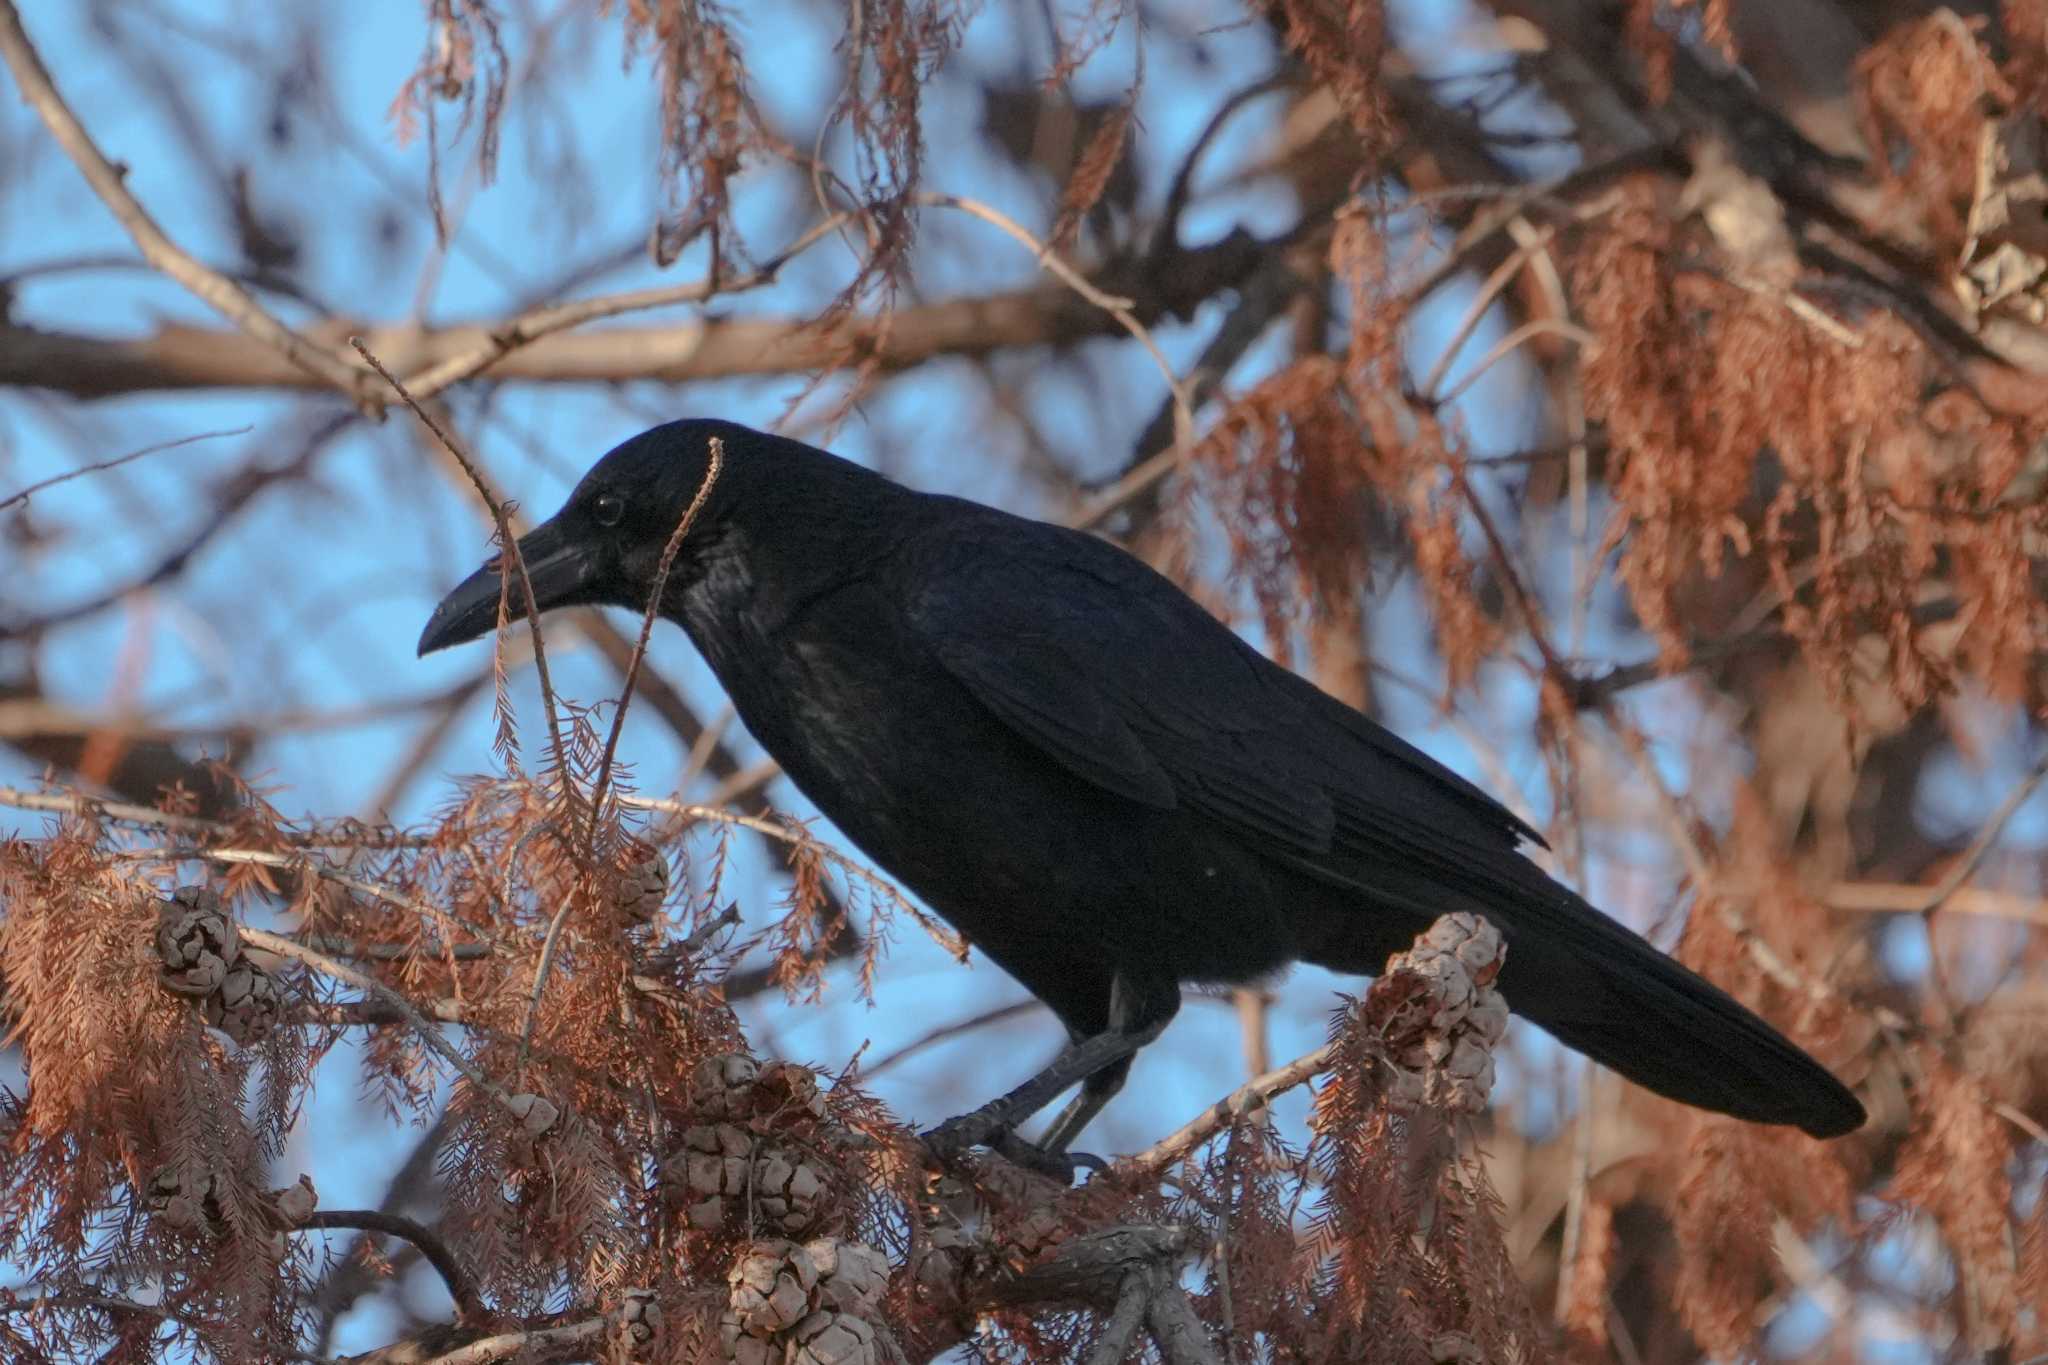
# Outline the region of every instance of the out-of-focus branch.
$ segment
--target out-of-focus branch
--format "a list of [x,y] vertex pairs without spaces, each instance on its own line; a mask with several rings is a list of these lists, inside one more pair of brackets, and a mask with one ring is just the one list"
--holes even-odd
[[0,500],[0,510],[28,501],[36,494],[49,488],[92,473],[109,471],[150,455],[201,441],[246,434],[253,428],[245,427],[198,433],[152,444],[116,457],[78,467],[36,482]]
[[[1824,900],[1833,909],[1858,913],[1923,915],[1935,888],[1912,884],[1873,882],[1837,882],[1827,890]],[[1949,893],[1941,905],[1942,913],[2008,919],[2021,922],[2048,925],[2048,899],[1963,887]]]
[[307,431],[291,458],[276,466],[243,468],[227,482],[206,520],[175,546],[161,555],[152,567],[133,580],[100,593],[84,601],[28,619],[0,620],[0,641],[27,636],[83,619],[111,607],[137,592],[165,582],[178,574],[267,489],[304,476],[326,445],[355,422],[355,413],[342,409]]
[[[647,380],[674,382],[751,375],[809,374],[871,363],[886,373],[943,355],[977,355],[1008,348],[1064,344],[1121,331],[1122,324],[1063,285],[1042,284],[1021,290],[897,309],[888,317],[850,317],[823,324],[808,318],[723,318],[666,327],[622,327],[593,332],[553,332],[505,354],[480,372],[496,379],[559,383]],[[316,388],[315,380],[269,347],[235,332],[168,324],[147,338],[111,339],[0,325],[0,384],[43,387],[90,399],[151,390],[229,387]],[[1173,271],[1150,277],[1097,279],[1097,285],[1132,297],[1131,316],[1143,323],[1188,310],[1217,292],[1238,286],[1273,247],[1240,236],[1177,256]],[[355,334],[397,374],[422,373],[495,346],[503,323],[470,324],[431,331],[409,326],[352,326],[345,322],[313,329],[316,337],[338,343]]]
[[723,278],[715,270],[698,280],[685,284],[618,293],[538,307],[511,319],[470,352],[450,358],[408,379],[407,386],[417,399],[426,399],[487,369],[509,353],[549,335],[626,313],[697,302],[759,288],[774,282],[786,264],[846,221],[849,215],[841,213],[826,218],[756,270],[742,276]]
[[1132,312],[1136,300],[1106,294],[1063,260],[1050,244],[1042,242],[1011,218],[983,202],[953,194],[926,193],[918,196],[921,203],[957,209],[998,228],[1032,251],[1041,267],[1073,289],[1080,297],[1106,313],[1138,341],[1159,368],[1172,395],[1178,439],[1183,444],[1192,438],[1193,408],[1189,393],[1149,330]]
[[337,389],[360,402],[370,401],[364,374],[329,348],[308,339],[271,316],[243,287],[208,267],[172,241],[125,185],[126,169],[111,162],[97,146],[63,98],[26,33],[13,0],[0,0],[0,50],[22,93],[94,191],[132,237],[147,261],[233,322],[267,353],[288,363],[303,381]]
[[413,1219],[387,1211],[363,1210],[317,1210],[298,1223],[299,1228],[314,1230],[345,1229],[379,1233],[401,1239],[417,1248],[442,1279],[455,1303],[459,1316],[464,1319],[481,1316],[486,1310],[475,1280],[440,1235]]

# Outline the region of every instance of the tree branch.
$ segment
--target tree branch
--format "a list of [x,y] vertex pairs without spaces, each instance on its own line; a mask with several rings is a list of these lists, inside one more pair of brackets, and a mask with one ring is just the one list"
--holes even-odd
[[1277,1096],[1307,1082],[1330,1065],[1334,1050],[1327,1044],[1283,1066],[1252,1079],[1196,1116],[1180,1129],[1145,1150],[1114,1163],[1118,1171],[1144,1175],[1167,1167],[1242,1117],[1264,1106]]
[[63,98],[26,33],[13,0],[0,0],[0,52],[22,93],[93,190],[125,228],[149,264],[176,281],[238,326],[274,359],[281,356],[305,382],[336,388],[359,403],[371,402],[363,373],[341,359],[332,349],[317,344],[275,319],[240,285],[208,267],[173,242],[125,186],[126,168],[113,164],[96,145]]
[[316,1210],[297,1225],[304,1230],[345,1229],[375,1232],[401,1239],[415,1246],[443,1280],[456,1306],[459,1318],[464,1320],[484,1316],[486,1309],[474,1279],[439,1234],[413,1219],[395,1213],[366,1209],[362,1210]]
[[[588,332],[551,332],[504,354],[478,372],[499,379],[566,384],[652,379],[671,383],[724,377],[818,373],[871,363],[882,372],[895,372],[943,355],[980,355],[1011,348],[1063,344],[1124,332],[1123,324],[1061,284],[1040,284],[1020,290],[899,309],[887,317],[850,317],[823,323],[807,318],[733,317],[661,327],[620,327]],[[121,340],[0,324],[0,384],[47,388],[90,399],[147,391],[226,387],[303,388],[323,386],[265,344],[233,332],[170,323],[148,336]],[[1231,239],[1177,257],[1173,271],[1161,276],[1100,281],[1133,297],[1130,315],[1142,323],[1187,311],[1216,292],[1239,286],[1271,247],[1248,239]],[[504,322],[425,329],[409,325],[362,326],[339,322],[310,329],[314,339],[339,345],[355,334],[397,374],[425,373],[497,346]]]
[[534,1362],[558,1360],[589,1353],[585,1349],[601,1341],[611,1324],[610,1317],[598,1316],[572,1323],[500,1333],[459,1344],[452,1343],[444,1327],[355,1356],[343,1357],[337,1365],[490,1365],[515,1359]]

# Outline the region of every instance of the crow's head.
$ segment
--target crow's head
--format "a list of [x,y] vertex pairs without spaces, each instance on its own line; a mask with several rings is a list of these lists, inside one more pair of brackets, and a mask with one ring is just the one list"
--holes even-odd
[[[520,539],[519,548],[539,611],[574,605],[612,605],[644,612],[665,546],[704,481],[713,438],[723,443],[724,469],[672,565],[671,584],[679,586],[690,578],[693,563],[712,542],[739,499],[737,485],[749,479],[748,462],[761,460],[765,448],[796,445],[731,423],[706,420],[685,420],[658,426],[615,447],[591,469],[555,516]],[[495,557],[447,594],[435,608],[417,644],[421,655],[481,637],[496,627],[501,596],[503,556]],[[516,579],[504,594],[511,619],[526,616],[524,593]]]

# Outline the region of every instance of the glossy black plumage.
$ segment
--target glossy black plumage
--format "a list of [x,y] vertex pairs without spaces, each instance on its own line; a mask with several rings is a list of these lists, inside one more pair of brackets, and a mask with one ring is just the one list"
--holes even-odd
[[[726,467],[673,568],[661,612],[686,630],[725,686],[742,720],[797,784],[858,846],[1057,1012],[1077,1040],[1109,1031],[1141,1042],[1173,1015],[1181,982],[1246,982],[1297,959],[1369,974],[1443,912],[1474,909],[1496,922],[1509,944],[1500,985],[1512,1009],[1625,1076],[1686,1103],[1831,1137],[1861,1124],[1863,1108],[1827,1071],[1741,1005],[1557,884],[1517,849],[1538,837],[1492,798],[1370,720],[1257,653],[1149,567],[1102,540],[962,500],[919,493],[811,447],[725,423],[692,420],[659,427],[616,448],[591,471],[556,518],[521,542],[541,607],[593,602],[643,610],[663,544],[703,477],[710,438],[723,441]],[[419,642],[422,653],[483,634],[496,622],[498,578],[488,565],[442,602]],[[1063,1143],[1120,1082],[1127,1059],[1101,1070],[1056,1136]]]

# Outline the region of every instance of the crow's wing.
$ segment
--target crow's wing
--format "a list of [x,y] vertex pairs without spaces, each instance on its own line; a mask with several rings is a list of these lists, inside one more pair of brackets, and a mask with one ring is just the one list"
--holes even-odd
[[1536,834],[1492,798],[1370,720],[1266,659],[1162,577],[1118,549],[1086,536],[1011,518],[989,518],[946,554],[934,558],[908,606],[913,626],[944,668],[1007,726],[1071,772],[1106,789],[1156,807],[1190,807],[1259,842],[1272,854],[1335,881],[1356,882],[1364,865],[1406,844],[1501,852]]

